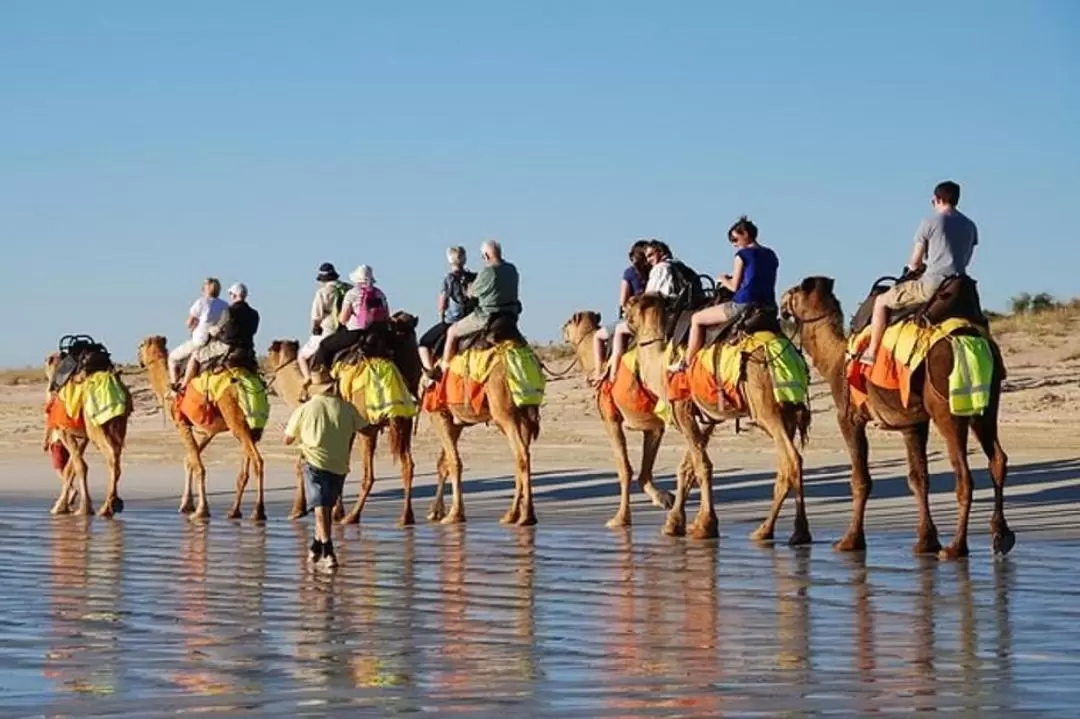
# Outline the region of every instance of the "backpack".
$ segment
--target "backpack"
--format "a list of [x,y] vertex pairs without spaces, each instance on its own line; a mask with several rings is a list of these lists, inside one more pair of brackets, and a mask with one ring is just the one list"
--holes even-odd
[[339,318],[344,302],[344,297],[352,287],[346,283],[337,281],[333,285],[330,308],[331,308],[330,318],[331,332],[335,331],[340,328]]
[[708,303],[708,298],[698,273],[681,261],[672,259],[670,264],[675,290],[671,301],[677,310],[689,309],[695,310],[704,306]]
[[451,274],[449,284],[449,298],[463,308],[463,314],[468,316],[476,307],[477,303],[477,299],[473,297],[469,297],[466,292],[467,285],[474,281],[477,273],[465,270],[460,273]]

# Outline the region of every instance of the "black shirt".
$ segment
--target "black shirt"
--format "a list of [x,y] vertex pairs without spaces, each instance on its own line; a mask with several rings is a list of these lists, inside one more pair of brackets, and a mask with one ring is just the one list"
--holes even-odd
[[254,339],[259,323],[259,313],[244,301],[239,301],[232,304],[224,311],[222,321],[222,331],[219,339],[229,346],[233,348],[254,352]]

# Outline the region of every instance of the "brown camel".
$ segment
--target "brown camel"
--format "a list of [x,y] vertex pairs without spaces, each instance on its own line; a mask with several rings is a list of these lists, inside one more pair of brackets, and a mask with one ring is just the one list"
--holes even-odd
[[[214,405],[216,413],[212,423],[206,426],[192,424],[179,412],[173,399],[167,396],[169,391],[166,338],[162,336],[151,336],[144,339],[139,346],[139,364],[146,370],[151,387],[159,401],[174,423],[185,449],[185,482],[179,512],[191,515],[192,520],[204,520],[210,517],[206,489],[206,469],[201,457],[202,452],[214,437],[228,431],[240,442],[242,454],[241,468],[236,479],[234,503],[226,516],[231,519],[241,519],[242,499],[252,470],[256,479],[256,497],[250,520],[261,523],[266,520],[264,497],[264,460],[257,446],[264,430],[249,428],[235,386],[231,385]],[[197,481],[197,505],[192,505],[192,484]]]
[[[826,277],[809,277],[783,294],[782,312],[796,321],[804,346],[820,373],[828,380],[836,404],[839,427],[848,446],[852,465],[851,488],[853,504],[852,520],[844,537],[833,545],[839,551],[862,551],[865,547],[864,516],[872,484],[868,466],[867,424],[874,419],[886,429],[903,433],[908,459],[908,486],[916,499],[919,514],[916,544],[913,549],[916,554],[937,554],[944,559],[968,556],[967,529],[974,485],[967,459],[968,428],[972,430],[987,456],[994,487],[994,508],[990,524],[994,552],[1006,554],[1016,542],[1004,516],[1003,495],[1007,471],[1007,457],[1000,444],[997,424],[1001,386],[1005,371],[999,348],[991,339],[994,364],[990,404],[980,417],[957,417],[950,413],[948,379],[954,360],[951,342],[943,341],[934,344],[912,380],[910,407],[904,408],[898,391],[883,390],[868,384],[868,401],[856,410],[846,376],[847,350],[841,306],[833,293],[834,281]],[[943,550],[930,513],[927,444],[931,422],[946,441],[948,455],[955,474],[958,511],[956,531],[952,544]]]
[[[111,517],[123,511],[125,505],[117,492],[121,474],[121,455],[125,444],[129,418],[134,410],[130,390],[120,381],[127,398],[125,412],[99,426],[85,420],[81,429],[66,427],[60,429],[61,441],[70,456],[61,474],[63,481],[60,494],[50,511],[54,515],[68,514],[76,491],[81,499],[75,514],[86,517],[93,513],[88,483],[88,466],[85,460],[85,451],[91,442],[106,459],[109,475],[107,498],[96,514],[102,517]],[[53,353],[46,358],[46,377],[50,382],[60,360],[59,353]],[[99,362],[87,361],[86,366],[108,366],[110,371],[114,371],[110,360],[103,358]],[[84,373],[78,373],[68,381],[73,382],[85,381]],[[76,478],[80,486],[75,487]]]
[[[442,445],[436,466],[437,480],[435,496],[431,504],[427,519],[447,524],[466,522],[462,483],[463,465],[458,445],[464,427],[494,422],[508,441],[515,458],[515,487],[511,505],[500,519],[500,523],[531,527],[537,523],[533,502],[531,455],[531,444],[538,438],[540,430],[540,407],[535,405],[519,407],[514,404],[505,361],[500,354],[493,359],[493,366],[483,388],[484,410],[477,414],[468,405],[454,405],[429,412],[435,431]],[[452,501],[449,513],[445,510],[444,491],[446,479],[451,481]]]
[[[343,517],[343,523],[358,523],[375,481],[374,460],[379,436],[385,429],[388,433],[391,455],[400,469],[404,493],[404,505],[398,526],[410,526],[415,523],[412,505],[412,490],[414,474],[414,464],[411,447],[414,417],[394,417],[369,426],[360,433],[360,443],[363,459],[363,480],[357,502],[349,513]],[[270,346],[268,354],[275,390],[292,409],[299,406],[302,400],[304,389],[304,381],[296,362],[299,342],[292,340],[275,340]],[[290,518],[294,519],[306,514],[306,499],[298,458],[297,463],[298,482]],[[364,392],[358,392],[347,399],[362,413],[366,412]],[[335,515],[340,517],[339,511],[335,508]],[[415,387],[411,391],[415,396]]]
[[[778,465],[771,508],[763,522],[750,536],[759,542],[772,540],[779,513],[788,494],[794,489],[796,509],[793,532],[788,541],[791,546],[808,544],[812,541],[805,510],[802,455],[794,441],[797,432],[804,446],[811,418],[808,406],[777,402],[763,348],[758,348],[747,358],[745,376],[739,384],[739,391],[755,422],[775,441]],[[678,469],[675,503],[670,511],[663,532],[668,535],[681,536],[687,533],[696,538],[714,538],[718,536],[718,525],[712,498],[712,463],[706,448],[716,426],[726,420],[746,415],[740,410],[721,412],[696,398],[670,401],[673,422],[687,443],[687,450]],[[658,398],[667,401],[665,345],[665,300],[661,297],[649,294],[631,298],[625,310],[628,322],[637,337],[639,372],[644,385]],[[697,516],[688,531],[685,524],[685,504],[694,474],[701,494],[701,501]]]
[[[641,490],[647,494],[656,506],[668,509],[672,507],[674,499],[671,493],[657,488],[654,482],[653,471],[655,461],[665,430],[664,422],[653,412],[644,413],[633,407],[620,406],[616,400],[616,411],[612,413],[604,409],[597,393],[597,407],[608,434],[615,457],[620,488],[620,500],[617,512],[605,525],[610,528],[631,526],[630,487],[633,470],[629,457],[625,430],[640,431],[642,435],[642,447],[641,464],[638,480]],[[595,371],[595,360],[592,348],[594,336],[600,328],[601,314],[591,311],[576,312],[562,327],[563,339],[574,347],[577,364],[587,378]]]

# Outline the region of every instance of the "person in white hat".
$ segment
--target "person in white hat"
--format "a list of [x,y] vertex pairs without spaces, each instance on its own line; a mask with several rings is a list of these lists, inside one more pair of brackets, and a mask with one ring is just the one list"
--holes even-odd
[[211,339],[207,344],[195,351],[189,359],[181,387],[186,387],[196,375],[201,367],[231,354],[246,364],[257,367],[254,337],[259,325],[259,313],[247,303],[248,290],[243,283],[235,283],[228,290],[229,306],[222,314],[220,322],[209,329]]
[[377,284],[371,267],[361,264],[348,276],[355,286],[344,295],[341,311],[338,319],[342,328],[321,342],[311,360],[311,366],[328,368],[334,357],[338,352],[359,343],[365,334],[374,324],[389,321],[390,315],[388,300]]

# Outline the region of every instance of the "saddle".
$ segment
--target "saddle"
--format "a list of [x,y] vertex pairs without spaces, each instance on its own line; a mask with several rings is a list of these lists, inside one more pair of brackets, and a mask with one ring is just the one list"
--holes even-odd
[[457,352],[463,352],[468,349],[475,349],[480,350],[487,349],[505,341],[512,341],[518,344],[527,344],[527,341],[518,328],[517,317],[514,313],[497,313],[491,316],[482,331],[461,339],[458,344]]
[[[956,318],[965,319],[979,326],[988,327],[988,320],[983,312],[977,289],[977,282],[969,276],[958,274],[946,278],[926,303],[889,311],[888,326],[907,320],[912,320],[923,327],[930,327],[948,319]],[[899,278],[884,276],[875,281],[869,293],[852,318],[850,331],[852,335],[860,333],[870,325],[876,297],[899,283],[917,279],[919,275],[904,274]]]
[[235,348],[231,347],[225,355],[214,358],[200,366],[200,372],[215,374],[231,369],[245,369],[257,374],[260,370],[258,359],[254,351],[247,349]]
[[[768,331],[781,332],[778,309],[775,304],[766,305],[750,304],[744,311],[734,318],[722,324],[710,327],[706,330],[703,347],[708,347],[723,341],[733,341],[742,336],[760,331]],[[692,315],[698,308],[684,308],[668,315],[666,338],[679,348],[688,344]],[[733,300],[734,293],[722,287],[715,287],[709,295],[709,305],[716,305]]]
[[58,346],[58,360],[49,384],[49,392],[56,392],[63,388],[77,373],[90,374],[100,371],[112,371],[114,367],[108,349],[88,335],[65,335],[60,340]]
[[394,335],[390,322],[377,322],[362,333],[359,340],[335,353],[330,362],[330,368],[340,362],[346,364],[358,364],[366,358],[375,358],[394,359]]

